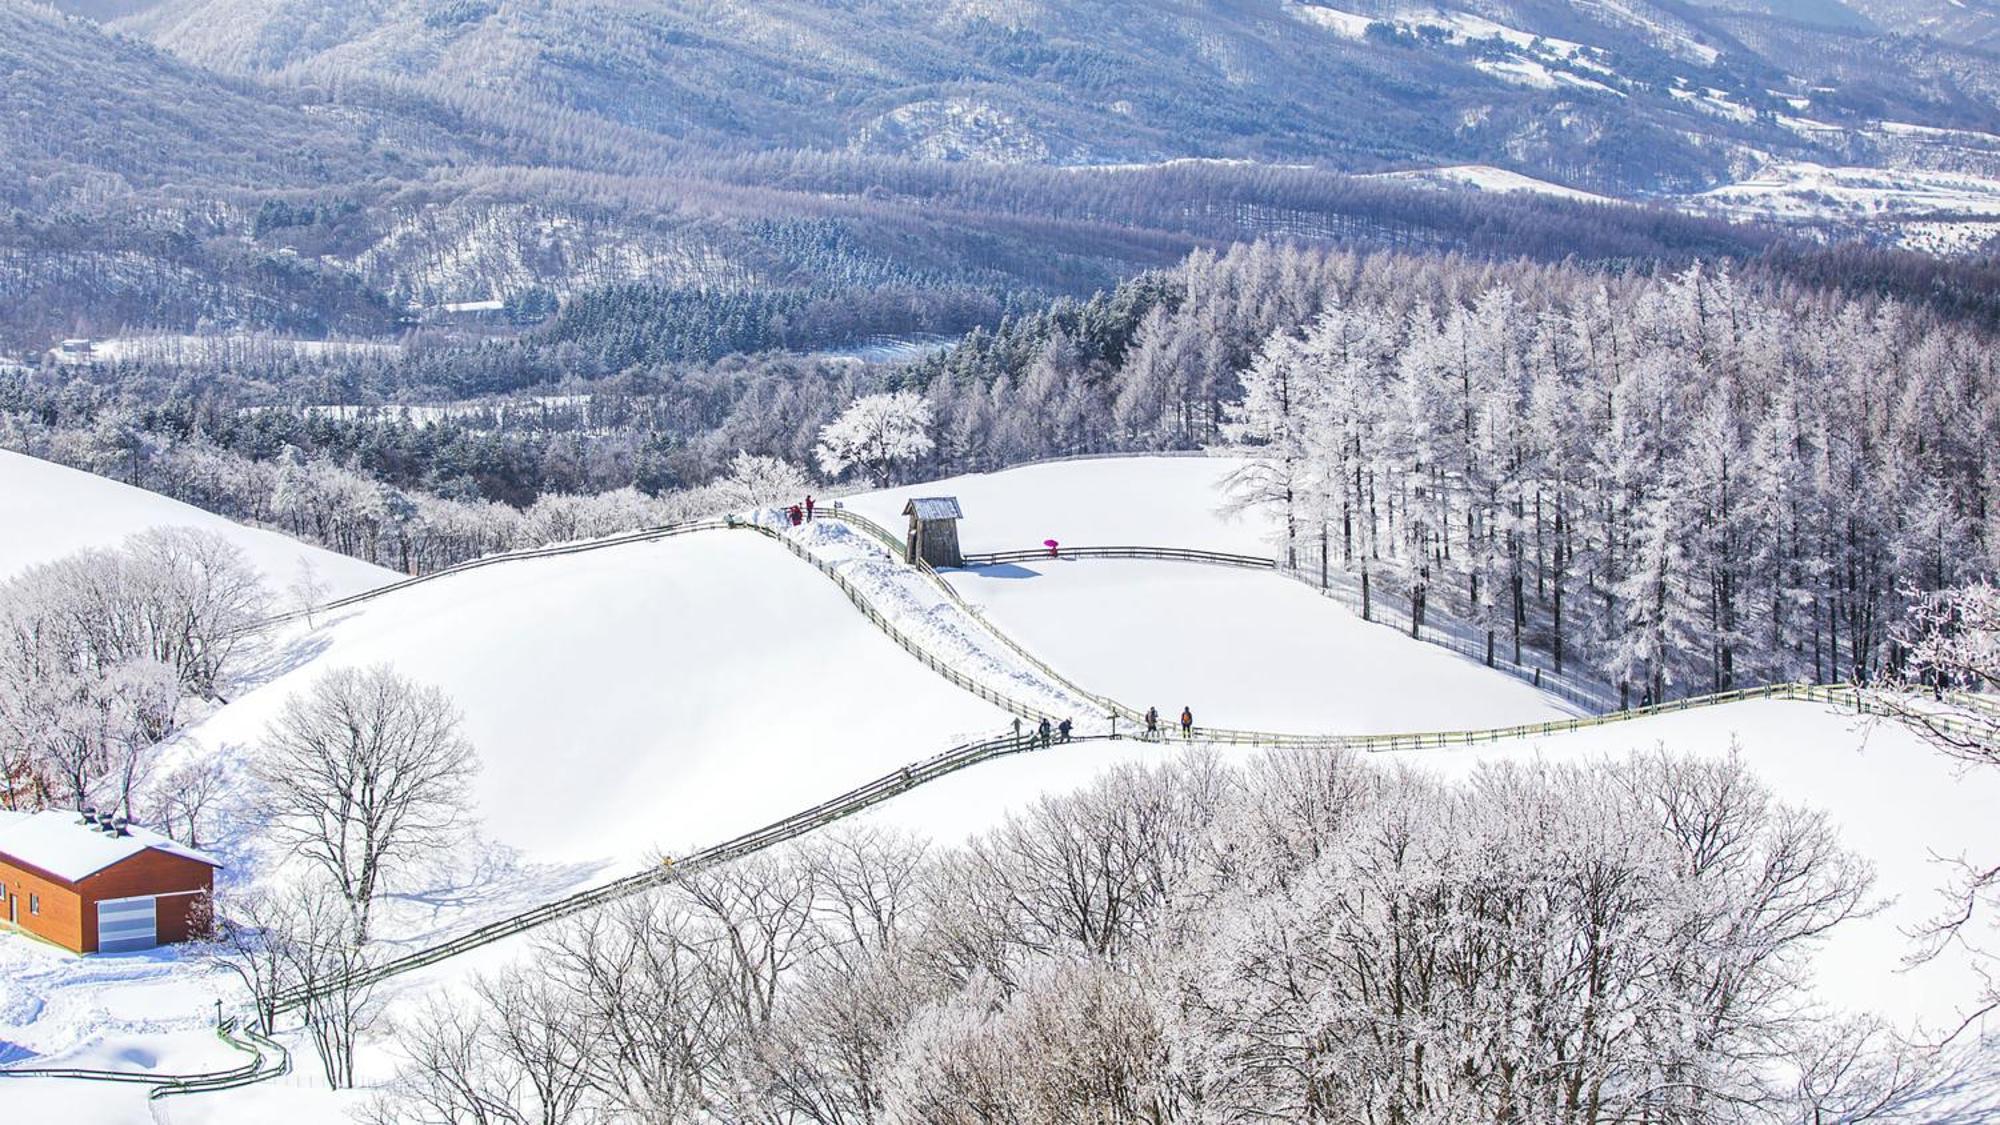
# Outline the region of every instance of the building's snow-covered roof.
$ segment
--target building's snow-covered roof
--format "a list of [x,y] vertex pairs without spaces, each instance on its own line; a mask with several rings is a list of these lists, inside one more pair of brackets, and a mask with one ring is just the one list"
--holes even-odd
[[953,497],[912,498],[905,507],[904,514],[914,514],[921,520],[960,519],[962,515],[957,499]]
[[158,850],[216,867],[223,866],[220,861],[202,852],[180,844],[163,835],[135,825],[127,826],[124,835],[112,835],[84,822],[80,813],[72,810],[49,810],[32,814],[13,814],[0,820],[0,859],[12,859],[73,883],[148,850]]

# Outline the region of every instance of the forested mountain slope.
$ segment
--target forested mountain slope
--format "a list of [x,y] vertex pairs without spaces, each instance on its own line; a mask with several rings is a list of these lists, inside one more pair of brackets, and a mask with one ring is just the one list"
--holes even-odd
[[[22,156],[0,171],[0,342],[23,356],[65,336],[229,330],[380,337],[417,324],[460,327],[466,305],[489,310],[487,328],[537,323],[571,300],[634,284],[654,293],[780,291],[790,332],[752,334],[739,350],[991,325],[1017,302],[1097,289],[1211,242],[1267,237],[1615,260],[1759,253],[1770,233],[1533,196],[1538,184],[1788,225],[1804,233],[1970,251],[1989,237],[2000,209],[2000,99],[1984,49],[1939,36],[1890,34],[1887,20],[1840,8],[1827,18],[1644,3],[1576,6],[1519,0],[1421,9],[1357,0],[1352,9],[1266,0],[1189,4],[755,3],[380,0],[354,5],[214,0],[66,4],[88,20],[20,0],[0,1],[0,72],[10,75],[0,145]],[[1424,200],[1426,184],[1526,184],[1528,194]],[[1343,174],[1445,167],[1472,171],[1410,182],[1353,181]],[[1883,218],[1914,215],[1929,225],[1906,231]]]
[[[1356,0],[1344,6],[1251,0],[1179,5],[871,1],[834,10],[805,0],[714,5],[661,0],[635,5],[572,0],[511,4],[395,0],[329,8],[314,1],[164,0],[118,25],[203,65],[315,84],[341,75],[412,81],[433,94],[498,109],[552,111],[565,129],[596,121],[710,148],[787,146],[1010,162],[1094,162],[1196,156],[1325,160],[1347,166],[1508,158],[1574,179],[1631,190],[1671,189],[1716,180],[1759,151],[1831,151],[1777,119],[1792,108],[1773,95],[1806,94],[1836,123],[1877,116],[1990,130],[1999,122],[1989,84],[1966,66],[1976,55],[1941,39],[1885,56],[1878,42],[1901,28],[1832,3],[1811,23],[1791,9],[1762,13],[1667,4],[1575,5],[1526,0],[1426,7]],[[1674,91],[1707,91],[1721,102],[1691,102]]]

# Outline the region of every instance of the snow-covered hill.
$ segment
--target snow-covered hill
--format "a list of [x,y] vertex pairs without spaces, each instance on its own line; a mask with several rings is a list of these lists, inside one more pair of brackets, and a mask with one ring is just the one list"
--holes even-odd
[[330,598],[378,587],[402,577],[391,571],[303,543],[276,532],[248,527],[160,495],[77,470],[0,449],[0,572],[0,579],[86,548],[113,548],[132,534],[159,527],[191,527],[220,534],[243,550],[250,562],[263,573],[268,590],[277,596],[297,577],[301,563],[314,569]]
[[296,665],[190,730],[186,737],[211,749],[252,744],[285,698],[329,669],[392,662],[406,676],[444,688],[464,713],[466,733],[480,752],[477,807],[488,837],[537,859],[607,862],[621,871],[644,863],[656,851],[710,843],[780,817],[950,744],[1003,729],[1010,717],[932,674],[869,624],[825,578],[769,541],[745,532],[713,531],[553,558],[518,561],[451,576],[363,603],[295,639]]
[[1272,573],[1174,562],[1104,560],[1020,563],[951,574],[950,581],[986,618],[1082,684],[1137,707],[1157,706],[1164,719],[1190,706],[1199,723],[1224,728],[1278,731],[1374,733],[1483,727],[1559,719],[1577,714],[1552,696],[1442,648],[1412,639],[1396,629],[1369,623],[1301,583]]

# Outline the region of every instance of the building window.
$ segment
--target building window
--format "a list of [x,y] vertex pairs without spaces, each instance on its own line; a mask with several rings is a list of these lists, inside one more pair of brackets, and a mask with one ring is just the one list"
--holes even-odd
[[32,915],[39,915],[39,896],[31,893],[29,897],[29,913]]

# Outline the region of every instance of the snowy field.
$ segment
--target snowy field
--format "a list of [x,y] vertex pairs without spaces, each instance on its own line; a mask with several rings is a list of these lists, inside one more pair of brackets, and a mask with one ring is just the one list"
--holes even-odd
[[1501,726],[1569,717],[1577,712],[1526,683],[1358,616],[1299,582],[1268,572],[1183,563],[1129,560],[1054,560],[948,572],[949,582],[992,623],[1085,686],[1141,709],[1154,705],[1169,722],[1187,705],[1200,724],[1226,728],[1309,733],[1371,733]]
[[963,550],[971,552],[1033,548],[1051,537],[1070,546],[1150,545],[1173,546],[1269,556],[1276,524],[1265,514],[1222,515],[1221,482],[1243,462],[1231,457],[1154,457],[1066,460],[883,490],[845,499],[843,503],[896,532],[908,523],[901,510],[908,499],[918,496],[957,496],[965,515],[958,529]]
[[483,765],[476,793],[487,836],[536,858],[566,862],[601,860],[623,867],[643,862],[656,849],[706,844],[765,823],[949,745],[1003,729],[1009,717],[937,677],[875,630],[826,579],[768,541],[745,532],[708,532],[562,557],[511,562],[408,588],[353,608],[296,641],[297,666],[193,728],[186,737],[212,749],[251,743],[288,696],[328,669],[391,661],[407,676],[439,686],[456,700]]
[[402,577],[394,572],[306,544],[279,533],[247,527],[174,500],[101,477],[9,451],[0,451],[0,550],[0,579],[86,548],[113,548],[130,535],[155,527],[190,527],[215,532],[235,543],[264,576],[268,589],[277,597],[296,576],[301,560],[316,570],[330,598],[381,586]]
[[[827,579],[769,541],[745,532],[714,532],[475,570],[366,602],[291,638],[290,669],[187,731],[177,749],[240,758],[288,694],[327,669],[392,660],[403,674],[444,688],[458,703],[483,766],[475,791],[482,838],[389,902],[382,934],[394,947],[422,948],[464,927],[533,906],[570,891],[769,823],[950,745],[1005,729],[1010,717],[932,673],[868,624]],[[116,1059],[121,1069],[149,1069],[140,1056],[120,1054],[148,1036],[173,1048],[146,1047],[168,1070],[210,1069],[179,1064],[215,1041],[204,1030],[216,995],[232,985],[165,951],[144,957],[78,958],[22,941],[0,941],[0,1062]],[[264,1090],[177,1104],[175,1121],[194,1120],[193,1106],[233,1107],[213,1120],[255,1121],[286,1093]],[[504,945],[396,985],[404,993],[507,961]],[[73,1083],[0,1084],[0,1108],[67,1092]],[[239,841],[223,847],[235,879],[268,867]],[[144,991],[167,999],[116,1017]],[[142,1096],[126,1101],[138,1116],[102,1120],[146,1120]],[[121,1093],[88,1090],[117,1104]]]
[[1372,174],[1363,177],[1401,182],[1415,185],[1464,189],[1501,194],[1522,193],[1540,194],[1578,202],[1605,203],[1615,202],[1608,197],[1488,165],[1466,164]]

